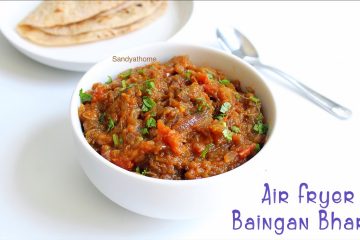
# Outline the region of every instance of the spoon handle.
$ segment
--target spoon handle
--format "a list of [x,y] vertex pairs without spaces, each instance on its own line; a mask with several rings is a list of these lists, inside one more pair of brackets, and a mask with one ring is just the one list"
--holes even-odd
[[293,85],[301,93],[307,98],[331,114],[340,119],[344,120],[350,118],[352,114],[351,110],[331,100],[317,92],[308,87],[291,76],[277,68],[257,62],[251,62],[256,67],[260,67],[271,71],[275,73],[283,78]]

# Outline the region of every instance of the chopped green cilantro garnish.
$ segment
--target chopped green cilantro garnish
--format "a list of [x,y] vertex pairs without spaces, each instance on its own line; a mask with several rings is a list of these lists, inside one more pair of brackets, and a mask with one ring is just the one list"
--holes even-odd
[[256,119],[257,121],[258,122],[263,120],[263,118],[264,118],[262,113],[260,112]]
[[259,152],[261,148],[260,144],[256,143],[255,150],[255,152]]
[[101,112],[98,119],[99,123],[103,124],[105,122],[105,118],[106,114],[104,111],[102,114]]
[[147,96],[144,96],[143,99],[142,111],[145,112],[146,112],[152,109],[156,104],[152,99]]
[[142,111],[144,112],[148,112],[150,110],[144,103],[141,108]]
[[232,139],[232,136],[233,134],[230,130],[226,128],[226,130],[225,128],[222,132],[224,137],[229,141],[233,140]]
[[155,106],[156,103],[150,98],[145,96],[143,99],[143,101],[144,105],[150,108],[150,109]]
[[214,79],[214,75],[212,73],[208,72],[207,74],[207,78],[210,80],[213,80]]
[[252,101],[256,104],[259,104],[260,103],[260,99],[255,96],[251,96],[250,99]]
[[197,108],[197,112],[201,112],[203,109],[204,105],[203,104],[199,104]]
[[135,172],[139,174],[141,174],[145,176],[147,174],[148,170],[146,168],[142,170],[141,171],[139,166],[138,165],[135,169]]
[[146,176],[148,172],[146,168],[142,170],[141,173],[142,175]]
[[113,80],[111,76],[108,76],[108,80],[104,83],[107,84],[109,84],[113,82]]
[[119,74],[118,76],[123,79],[128,79],[126,78],[130,77],[131,73],[132,73],[132,69],[129,69]]
[[148,128],[144,127],[145,128],[141,128],[140,131],[142,135],[146,135],[149,134]]
[[140,131],[142,135],[146,135],[149,134],[149,128],[156,128],[156,121],[153,117],[149,117],[151,118],[147,119],[146,124],[145,122],[146,127],[140,129]]
[[144,83],[145,85],[143,89],[147,94],[151,95],[152,93],[152,89],[155,89],[155,84],[153,80],[154,79],[148,79],[150,80],[146,80]]
[[151,117],[152,118],[149,118],[146,122],[146,127],[149,128],[155,128],[156,126],[156,120],[155,119]]
[[225,116],[225,114],[223,113],[221,113],[217,115],[216,114],[215,119],[222,120]]
[[108,127],[108,129],[106,130],[110,131],[114,128],[115,124],[114,120],[111,118],[109,118]]
[[228,102],[224,102],[221,107],[220,110],[220,112],[224,114],[229,111],[230,107],[231,109],[231,104]]
[[142,75],[144,75],[145,71],[144,73],[144,69],[138,69],[137,72]]
[[92,95],[84,92],[83,93],[83,89],[80,89],[79,95],[80,97],[81,103],[90,102],[91,102],[92,98]]
[[126,90],[127,86],[126,80],[122,80],[121,83],[122,87],[121,87],[120,91],[122,91]]
[[253,127],[253,129],[256,133],[261,134],[266,134],[266,133],[268,130],[268,125],[263,123],[262,121],[258,121]]
[[205,158],[207,153],[209,152],[210,148],[211,148],[215,145],[212,143],[208,144],[207,144],[203,151],[202,151],[200,155],[202,157],[200,158]]
[[240,128],[234,125],[234,126],[231,127],[231,131],[235,133],[240,133]]
[[190,79],[191,75],[192,74],[190,70],[186,70],[185,73],[185,75],[186,79]]
[[227,85],[231,83],[230,82],[228,79],[222,79],[224,80],[219,80],[219,83],[223,85]]
[[150,114],[150,116],[155,117],[156,116],[156,112],[154,111],[153,110]]
[[146,87],[149,89],[154,89],[155,88],[155,84],[154,81],[150,80],[146,80],[148,81],[145,81]]
[[129,84],[126,88],[127,89],[129,89],[137,85],[135,84],[137,83],[133,83]]
[[127,90],[125,89],[129,89],[136,85],[136,83],[132,83],[128,85],[127,86],[126,80],[122,80],[121,83],[122,86],[119,91],[121,92]]
[[197,112],[201,112],[202,111],[206,108],[209,108],[209,106],[206,102],[204,98],[197,98],[195,99],[197,103]]
[[121,137],[120,137],[116,134],[114,134],[112,135],[114,146],[118,146],[118,145],[122,144],[123,141]]

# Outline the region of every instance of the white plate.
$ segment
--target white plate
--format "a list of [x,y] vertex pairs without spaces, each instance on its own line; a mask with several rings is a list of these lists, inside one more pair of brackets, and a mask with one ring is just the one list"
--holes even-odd
[[10,2],[2,3],[1,7],[5,10],[1,19],[0,28],[3,34],[14,47],[29,57],[44,64],[57,68],[76,71],[86,71],[94,64],[106,57],[117,52],[144,44],[160,41],[166,41],[174,36],[188,23],[193,11],[193,1],[169,1],[168,7],[165,14],[151,24],[137,31],[111,39],[92,43],[63,47],[44,47],[32,43],[24,39],[18,35],[15,29],[16,25],[33,9],[39,4],[39,1],[30,1],[20,2],[16,1]]

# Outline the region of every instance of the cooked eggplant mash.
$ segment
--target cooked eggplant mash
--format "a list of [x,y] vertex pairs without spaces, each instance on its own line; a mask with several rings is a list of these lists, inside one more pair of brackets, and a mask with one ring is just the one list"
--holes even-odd
[[261,102],[252,89],[242,87],[239,81],[231,81],[219,70],[207,67],[193,65],[187,56],[176,56],[164,64],[156,62],[145,66],[126,70],[115,77],[108,76],[107,80],[101,79],[104,83],[95,83],[91,90],[85,91],[81,89],[79,93],[81,104],[78,110],[85,137],[91,146],[107,160],[127,170],[151,177],[175,180],[205,178],[226,172],[239,166],[247,161],[260,150],[265,141],[268,126],[265,122],[261,109]]

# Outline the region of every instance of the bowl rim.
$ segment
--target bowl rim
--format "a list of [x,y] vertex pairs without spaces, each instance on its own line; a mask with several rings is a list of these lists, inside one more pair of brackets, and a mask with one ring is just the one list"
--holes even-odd
[[[198,184],[206,184],[212,181],[217,181],[234,174],[245,167],[264,154],[264,150],[268,149],[269,142],[273,137],[274,131],[276,127],[277,119],[277,109],[275,99],[272,92],[264,79],[255,68],[243,60],[228,53],[211,47],[207,47],[196,44],[173,42],[157,42],[143,45],[113,54],[105,58],[94,65],[86,72],[84,73],[73,91],[70,104],[70,118],[72,130],[77,139],[90,154],[107,167],[116,172],[130,178],[137,180],[155,184],[178,186],[184,186]],[[212,54],[217,54],[226,57],[230,60],[243,67],[248,68],[260,81],[272,102],[273,110],[272,108],[273,113],[272,124],[270,131],[272,131],[267,136],[266,142],[260,152],[240,166],[226,172],[217,175],[204,178],[185,180],[159,179],[151,177],[147,177],[122,168],[112,163],[95,151],[87,141],[84,136],[81,128],[79,129],[78,124],[79,118],[78,116],[79,98],[78,94],[84,82],[87,82],[87,79],[91,79],[91,76],[100,69],[106,69],[106,64],[111,60],[112,56],[127,55],[125,54],[140,52],[144,49],[155,47],[160,47],[165,45],[172,48],[182,48],[197,49],[203,51],[207,51]],[[122,71],[120,67],[118,71]]]

